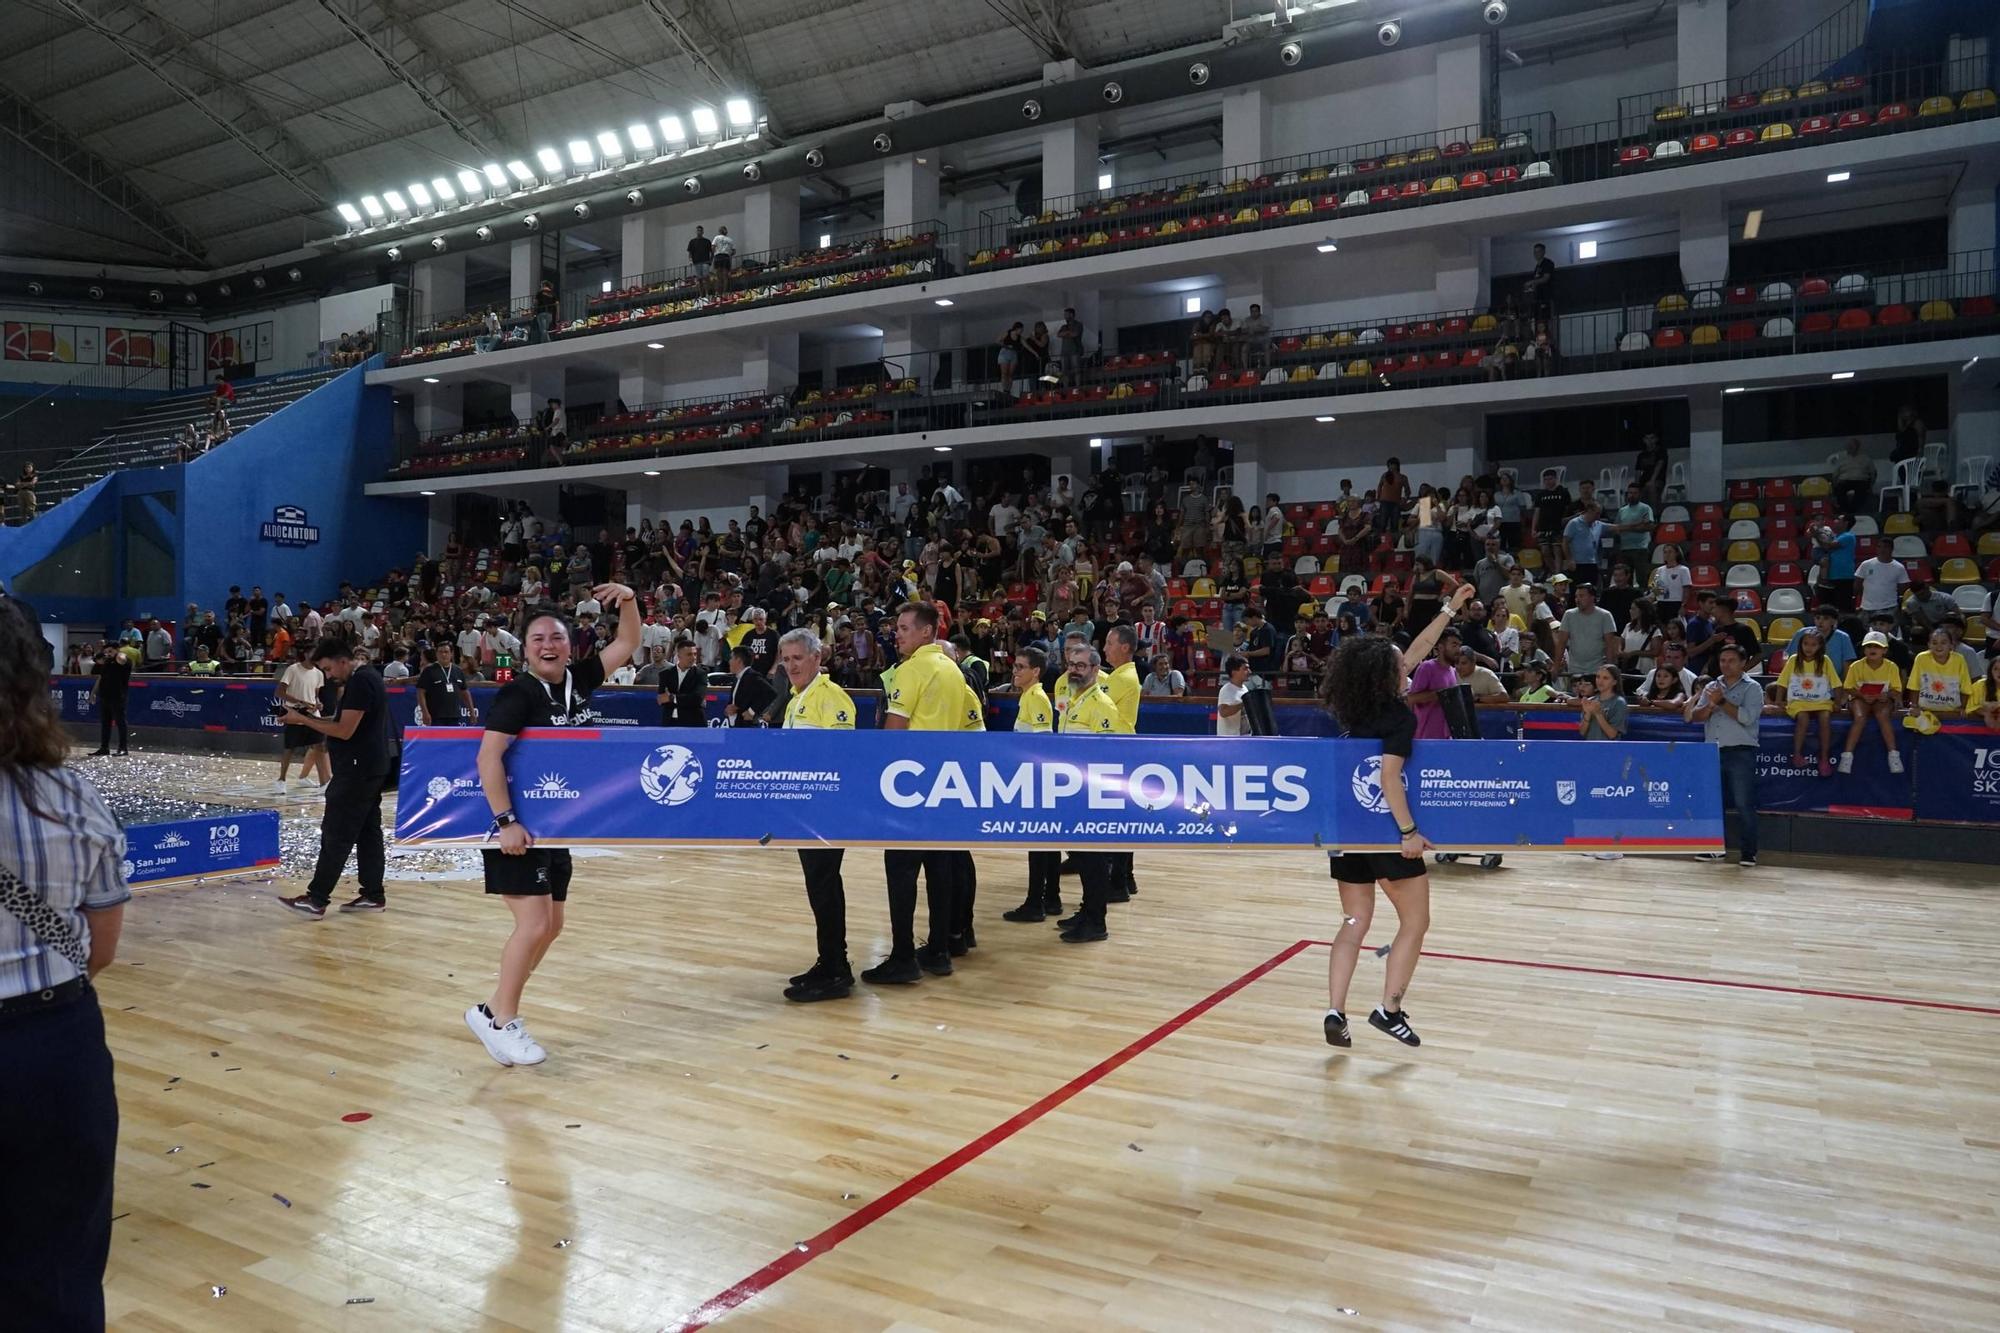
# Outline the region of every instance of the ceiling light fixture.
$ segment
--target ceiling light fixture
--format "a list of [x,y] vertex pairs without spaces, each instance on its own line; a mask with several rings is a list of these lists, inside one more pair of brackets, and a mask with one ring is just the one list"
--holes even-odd
[[385,190],[382,197],[389,210],[394,213],[400,213],[409,211],[408,203],[402,194],[395,190]]
[[433,200],[426,186],[420,183],[413,182],[407,186],[408,197],[417,208],[428,208],[432,206]]
[[1316,423],[1323,424],[1332,424],[1338,419],[1334,416],[1330,415],[1319,415],[1314,418]]
[[1722,392],[1726,395],[1731,395],[1740,394],[1746,391],[1746,386],[1731,386],[1725,388]]
[[1090,448],[1102,448],[1105,442],[1102,437],[1091,437],[1088,442]]
[[351,226],[358,226],[362,224],[363,218],[359,210],[351,203],[343,202],[337,205],[337,211],[342,219]]
[[718,134],[720,130],[720,121],[714,109],[706,106],[697,106],[689,113],[696,134],[703,137],[710,137]]
[[686,129],[679,115],[668,114],[661,117],[658,122],[664,139],[667,143],[678,144],[685,143],[687,139]]
[[434,490],[420,490],[419,495],[425,497],[435,497],[438,493]]
[[480,175],[475,171],[468,169],[462,169],[457,174],[457,179],[462,191],[469,199],[482,193],[483,187]]
[[521,185],[531,185],[535,183],[535,178],[533,173],[523,160],[509,160],[506,166],[507,172]]
[[1826,182],[1830,184],[1843,183],[1851,179],[1851,172],[1846,170],[1827,173]]
[[1764,214],[1763,209],[1752,209],[1747,213],[1742,234],[1744,240],[1753,240],[1757,238],[1760,232]]
[[563,170],[563,161],[560,153],[552,147],[545,146],[537,150],[536,159],[544,172],[552,176],[560,174]]
[[650,342],[646,345],[649,350],[664,350],[664,344],[659,342]]
[[934,298],[934,304],[938,306],[947,308],[952,306],[956,303],[950,298],[941,298]]
[[650,477],[656,477],[661,475],[660,470],[644,470],[643,475]]
[[1583,240],[1578,243],[1577,252],[1579,260],[1590,260],[1597,258],[1599,243],[1595,240]]
[[594,158],[593,148],[587,140],[577,139],[569,142],[568,153],[572,164],[579,168],[588,168],[593,164]]
[[932,446],[933,452],[951,452],[951,446],[939,445]]
[[745,97],[731,97],[725,103],[725,113],[731,126],[739,128],[749,128],[754,120],[754,112],[751,102]]
[[1836,382],[1851,380],[1855,378],[1856,372],[1852,371],[1833,372],[1830,378]]
[[597,146],[601,157],[607,161],[624,155],[623,143],[614,131],[606,130],[599,132],[596,137]]
[[489,185],[496,189],[504,189],[508,183],[505,170],[500,164],[489,162],[482,167],[482,172]]
[[1337,243],[1330,238],[1319,243],[1315,247],[1318,253],[1323,254],[1329,254],[1336,253],[1338,249]]
[[438,377],[431,376],[427,376],[422,379],[422,383],[434,385],[441,382]]
[[819,236],[818,248],[823,249],[830,248],[832,241],[832,237],[830,233],[824,233]]
[[627,127],[626,136],[636,154],[651,154],[655,149],[656,143],[650,127],[643,123],[635,123]]
[[440,177],[432,180],[431,189],[442,205],[456,201],[457,192],[448,178]]
[[373,195],[363,195],[360,202],[368,217],[372,219],[382,219],[385,215],[385,211],[379,198]]

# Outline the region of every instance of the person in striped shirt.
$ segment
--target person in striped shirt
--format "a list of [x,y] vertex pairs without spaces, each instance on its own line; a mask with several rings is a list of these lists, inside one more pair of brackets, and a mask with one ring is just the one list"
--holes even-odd
[[0,1172],[6,1204],[0,1211],[0,1284],[9,1326],[24,1329],[99,1329],[104,1327],[103,1274],[109,1247],[118,1111],[103,1020],[90,980],[113,960],[127,899],[124,834],[87,778],[63,766],[69,740],[50,704],[41,628],[15,600],[0,595],[0,746],[0,1070],[9,1094],[0,1096]]

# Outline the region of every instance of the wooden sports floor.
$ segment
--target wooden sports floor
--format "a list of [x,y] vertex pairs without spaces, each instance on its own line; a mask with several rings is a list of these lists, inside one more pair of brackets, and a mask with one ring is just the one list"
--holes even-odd
[[[305,922],[271,903],[290,884],[165,887],[136,895],[118,964],[100,979],[124,1113],[108,1296],[113,1328],[136,1330],[532,1330],[1303,1329],[1994,1329],[2000,1317],[2000,871],[1817,859],[1747,871],[1684,860],[1537,858],[1434,875],[1434,926],[1407,1005],[1425,1044],[1409,1051],[1357,1021],[1379,992],[1380,964],[1363,954],[1351,1054],[1322,1042],[1326,948],[1340,915],[1323,859],[1287,854],[1141,855],[1138,899],[1113,911],[1110,943],[1065,947],[1049,928],[1000,921],[1025,884],[1024,855],[980,854],[979,947],[950,978],[799,1008],[778,993],[812,958],[810,919],[790,852],[626,853],[579,864],[568,925],[529,992],[525,1017],[551,1057],[537,1069],[493,1065],[460,1020],[486,994],[509,917],[472,882],[392,885],[389,914]],[[856,969],[886,945],[879,853],[849,852],[847,878]]]

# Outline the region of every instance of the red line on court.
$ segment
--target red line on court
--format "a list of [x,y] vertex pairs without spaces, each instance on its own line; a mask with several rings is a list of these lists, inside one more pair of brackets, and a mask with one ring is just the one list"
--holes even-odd
[[1022,1130],[1197,1018],[1311,946],[1314,941],[1300,940],[1283,950],[983,1134],[710,1299],[672,1327],[680,1333],[692,1333],[739,1306]]
[[[1425,950],[1420,957],[1533,969],[1785,994],[2000,1016],[2000,1007],[1782,985],[1598,967],[1542,961],[1471,955]],[[1329,946],[1331,941],[1311,940],[1302,943],[1315,946]]]

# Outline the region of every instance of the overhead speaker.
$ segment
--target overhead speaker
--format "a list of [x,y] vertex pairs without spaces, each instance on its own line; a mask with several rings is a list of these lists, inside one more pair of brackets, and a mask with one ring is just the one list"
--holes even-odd
[[260,273],[252,276],[252,287],[256,290],[263,290],[267,285],[267,279]]
[[289,281],[296,282],[300,281],[303,275],[300,269],[293,267],[287,271],[286,275]]
[[742,166],[742,175],[747,181],[754,182],[761,180],[762,174],[761,164],[755,162],[748,162]]
[[430,245],[433,250],[437,252],[443,252],[447,247],[446,239],[442,236],[432,237]]
[[817,169],[824,167],[826,160],[824,150],[819,147],[814,147],[807,150],[805,154],[805,161],[810,168]]
[[233,290],[230,284],[225,282],[219,285],[218,289],[219,295],[225,298],[230,298],[233,294]]
[[1211,69],[1205,62],[1195,62],[1188,67],[1188,76],[1190,83],[1197,87],[1206,85],[1210,79]]
[[198,300],[197,294],[191,290],[184,293],[184,303],[191,306],[197,304]]
[[94,300],[104,299],[104,289],[98,285],[93,285],[88,288],[88,295]]
[[154,304],[163,304],[164,300],[164,295],[162,291],[158,289],[150,289],[148,293],[148,299]]
[[1125,93],[1121,84],[1113,81],[1105,84],[1101,91],[1101,96],[1104,102],[1109,105],[1115,105],[1121,102]]
[[475,233],[476,238],[481,241],[487,241],[492,239],[494,233],[491,227],[487,225],[482,225],[476,228]]
[[1509,6],[1506,0],[1489,0],[1483,7],[1482,16],[1485,22],[1491,26],[1499,26],[1505,22],[1509,14]]
[[42,295],[44,290],[43,284],[38,281],[30,281],[27,285],[27,291],[32,296],[38,296]]
[[402,249],[398,246],[390,246],[386,252],[387,258],[392,262],[399,262],[402,257]]
[[1024,101],[1021,108],[1021,113],[1025,119],[1031,122],[1038,121],[1044,112],[1039,100],[1031,98]]
[[540,225],[540,220],[537,214],[531,213],[524,216],[522,220],[524,226],[530,231],[537,230]]
[[631,207],[641,207],[644,202],[644,195],[642,190],[634,188],[626,193],[625,200]]
[[698,177],[691,176],[683,180],[683,188],[685,192],[691,195],[699,194],[702,189],[702,183]]
[[1379,25],[1376,36],[1379,44],[1386,49],[1396,46],[1400,41],[1402,30],[1400,24],[1394,21],[1389,21]]
[[880,154],[885,154],[891,151],[893,147],[893,140],[887,132],[880,132],[873,136],[871,143],[874,150]]
[[586,202],[579,202],[572,207],[572,214],[580,220],[587,220],[591,214],[590,205]]
[[1303,58],[1303,50],[1299,43],[1293,42],[1287,42],[1280,47],[1279,56],[1281,63],[1288,68],[1297,66]]

